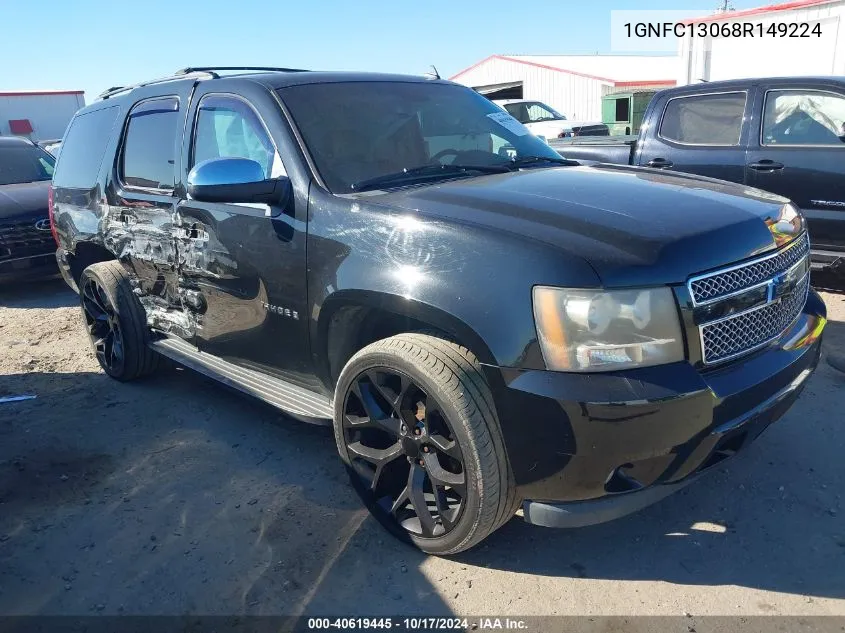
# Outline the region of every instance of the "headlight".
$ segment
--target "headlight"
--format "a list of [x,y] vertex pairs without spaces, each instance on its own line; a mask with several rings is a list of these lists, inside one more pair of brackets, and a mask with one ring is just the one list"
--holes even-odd
[[533,308],[540,343],[547,369],[561,371],[586,372],[607,371],[664,364],[684,360],[684,349],[679,317],[671,289],[661,288],[605,291],[606,290],[570,289],[536,286],[533,291]]

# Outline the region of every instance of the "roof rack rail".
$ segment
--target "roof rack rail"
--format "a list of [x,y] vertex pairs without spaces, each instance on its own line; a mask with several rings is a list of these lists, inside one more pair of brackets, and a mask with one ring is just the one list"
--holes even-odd
[[203,72],[211,74],[216,78],[219,78],[217,71],[255,71],[278,72],[309,72],[305,69],[301,69],[281,67],[247,66],[210,66],[208,67],[188,67],[180,70],[175,73],[177,75],[183,75],[198,72]]
[[198,70],[194,70],[190,72],[180,72],[170,76],[149,80],[134,84],[109,88],[97,97],[101,100],[107,99],[117,94],[130,91],[140,87],[180,80],[188,78],[192,75],[203,76],[215,78],[218,76],[217,74]]
[[98,99],[103,100],[123,92],[127,92],[140,87],[184,79],[194,76],[201,76],[215,79],[221,77],[217,71],[256,71],[279,72],[309,72],[304,69],[285,68],[281,67],[243,66],[231,67],[220,66],[218,67],[189,67],[178,70],[173,75],[125,86],[118,86],[109,88],[99,95]]

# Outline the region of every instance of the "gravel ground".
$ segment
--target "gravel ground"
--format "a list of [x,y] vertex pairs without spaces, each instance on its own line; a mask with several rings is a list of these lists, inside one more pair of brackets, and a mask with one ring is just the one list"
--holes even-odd
[[[392,540],[359,506],[337,458],[330,431],[299,423],[185,370],[170,369],[142,382],[121,385],[100,372],[82,332],[76,298],[61,282],[48,282],[0,292],[0,395],[37,394],[35,401],[0,404],[0,614],[449,614],[733,615],[738,614],[845,615],[845,510],[843,506],[845,438],[845,377],[822,364],[794,408],[743,455],[692,487],[636,515],[602,526],[566,531],[530,527],[517,517],[475,550],[451,559],[428,558]],[[825,293],[830,319],[824,346],[845,351],[845,295]]]

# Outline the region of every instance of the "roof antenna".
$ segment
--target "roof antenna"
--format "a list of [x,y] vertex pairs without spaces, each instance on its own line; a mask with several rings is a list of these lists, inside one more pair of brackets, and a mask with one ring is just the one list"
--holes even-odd
[[431,64],[430,68],[432,70],[426,73],[425,72],[425,76],[430,79],[440,80],[441,78],[435,66]]

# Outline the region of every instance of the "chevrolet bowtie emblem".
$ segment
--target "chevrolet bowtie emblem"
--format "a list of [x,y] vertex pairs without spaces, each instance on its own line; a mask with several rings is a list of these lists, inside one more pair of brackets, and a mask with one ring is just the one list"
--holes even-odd
[[777,275],[768,282],[767,289],[767,303],[770,303],[778,299],[785,293],[787,286],[787,275],[785,272]]

